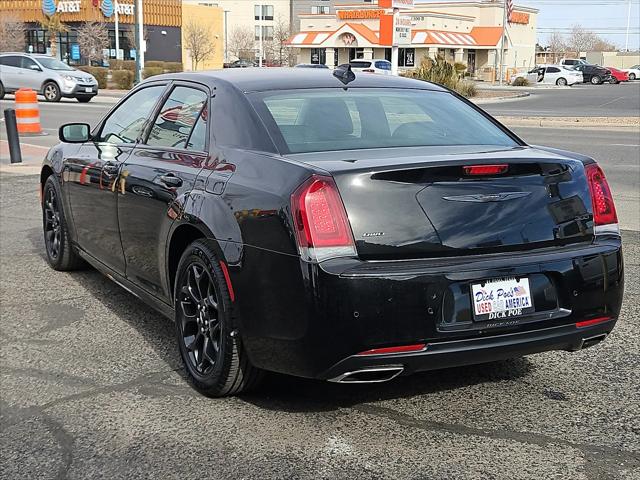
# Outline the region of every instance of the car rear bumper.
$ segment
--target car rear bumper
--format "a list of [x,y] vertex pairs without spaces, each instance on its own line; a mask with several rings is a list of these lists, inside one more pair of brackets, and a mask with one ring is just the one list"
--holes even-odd
[[[624,286],[623,264],[620,238],[614,237],[587,245],[560,247],[537,251],[484,256],[377,262],[348,259],[327,261],[320,265],[307,263],[295,257],[244,247],[244,265],[259,264],[262,270],[274,274],[271,282],[262,282],[259,292],[255,287],[256,275],[265,274],[254,270],[232,275],[241,321],[241,334],[251,360],[257,367],[310,378],[333,379],[355,369],[401,364],[404,373],[452,366],[478,363],[550,350],[577,350],[585,339],[611,331],[619,314]],[[482,280],[525,275],[530,279],[536,312],[513,320],[476,322],[471,315],[470,285]],[[425,343],[425,351],[396,356],[358,355],[368,350]],[[603,317],[613,319],[587,328],[576,328],[576,322]]]

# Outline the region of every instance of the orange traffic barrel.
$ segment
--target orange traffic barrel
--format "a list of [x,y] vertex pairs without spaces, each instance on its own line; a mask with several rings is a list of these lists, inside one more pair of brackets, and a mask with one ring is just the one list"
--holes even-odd
[[15,94],[15,107],[17,127],[19,134],[42,134],[37,94],[34,90],[28,89],[19,89]]

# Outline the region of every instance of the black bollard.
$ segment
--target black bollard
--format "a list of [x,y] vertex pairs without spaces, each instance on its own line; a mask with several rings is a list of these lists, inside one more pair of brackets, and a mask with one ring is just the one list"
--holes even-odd
[[19,134],[17,128],[15,109],[5,109],[4,112],[5,123],[6,123],[7,138],[9,149],[11,163],[21,163],[22,159],[19,138]]

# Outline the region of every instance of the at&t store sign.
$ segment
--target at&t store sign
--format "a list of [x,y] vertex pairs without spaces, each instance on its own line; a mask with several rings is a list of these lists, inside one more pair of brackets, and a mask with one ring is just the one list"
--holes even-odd
[[[42,11],[47,16],[51,16],[57,13],[81,13],[82,0],[42,0]],[[113,0],[92,0],[93,7],[99,7],[104,17],[111,18],[114,14],[116,10]],[[132,4],[118,2],[117,9],[119,15],[132,16],[134,15],[134,5]]]

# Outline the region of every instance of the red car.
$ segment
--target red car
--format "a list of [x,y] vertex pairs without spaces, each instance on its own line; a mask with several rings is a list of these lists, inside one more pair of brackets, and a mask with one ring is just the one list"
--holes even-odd
[[618,69],[611,67],[606,67],[611,73],[611,78],[608,83],[615,84],[622,82],[626,82],[629,81],[629,77],[628,73]]

